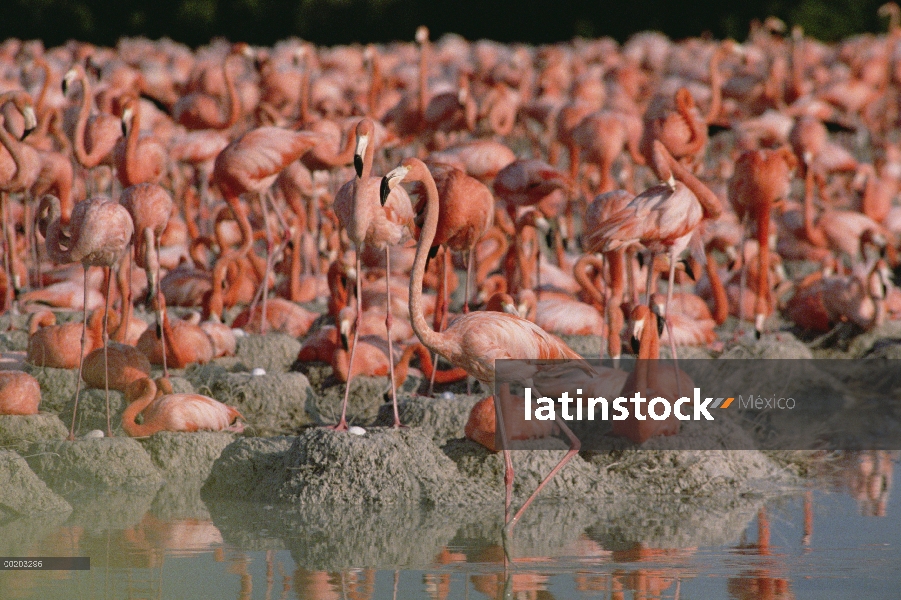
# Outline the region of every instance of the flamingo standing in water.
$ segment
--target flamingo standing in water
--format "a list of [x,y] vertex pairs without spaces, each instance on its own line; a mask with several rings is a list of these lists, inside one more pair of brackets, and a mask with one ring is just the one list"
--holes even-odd
[[[559,338],[549,334],[533,323],[517,316],[501,312],[472,312],[460,316],[443,332],[436,332],[426,322],[422,306],[422,286],[428,252],[436,235],[439,213],[439,203],[437,187],[425,164],[416,158],[409,158],[382,179],[381,192],[383,199],[403,181],[419,182],[425,186],[427,197],[425,219],[415,257],[409,288],[409,310],[414,331],[422,343],[433,352],[440,354],[454,366],[461,368],[487,386],[493,387],[495,378],[495,361],[501,359],[582,359]],[[512,500],[513,466],[509,449],[504,449],[505,475],[505,514],[509,532],[540,491],[579,451],[580,443],[559,417],[558,424],[571,441],[570,450],[551,471],[514,516],[510,518],[510,507]]]
[[[374,147],[374,123],[368,118],[360,121],[356,127],[356,147],[354,157],[356,177],[342,186],[335,198],[334,211],[355,247],[357,283],[357,318],[354,333],[354,341],[350,353],[348,372],[352,373],[357,340],[362,326],[362,268],[360,255],[365,245],[384,250],[386,258],[386,287],[387,293],[385,322],[387,331],[390,380],[394,381],[394,358],[391,331],[392,320],[390,275],[391,271],[390,248],[408,239],[410,235],[409,229],[414,216],[409,196],[401,189],[391,193],[383,186],[380,194],[380,178],[371,176]],[[335,428],[339,430],[347,430],[346,411],[351,384],[348,380],[340,419]],[[394,427],[401,426],[397,405],[396,392],[392,386],[392,400],[394,412]]]
[[[120,261],[132,239],[134,231],[133,222],[127,210],[119,204],[99,195],[78,203],[73,210],[70,226],[70,235],[65,238],[60,225],[61,212],[59,199],[51,195],[45,195],[42,200],[38,210],[41,231],[46,230],[46,248],[51,259],[59,263],[81,262],[84,270],[84,291],[85,303],[78,376],[72,425],[68,439],[73,440],[83,372],[87,326],[87,271],[90,266],[107,267],[107,286],[102,339],[105,349],[108,344],[108,321],[110,288],[112,277],[108,270]],[[105,368],[107,419],[107,435],[112,436],[110,421],[108,357],[105,352],[104,362]],[[67,247],[61,246],[62,241]]]

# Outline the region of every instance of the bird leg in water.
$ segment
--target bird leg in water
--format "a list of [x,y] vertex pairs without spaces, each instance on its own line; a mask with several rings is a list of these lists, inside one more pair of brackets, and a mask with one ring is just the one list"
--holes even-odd
[[[353,344],[350,349],[350,355],[348,365],[348,374],[344,399],[342,407],[342,411],[339,423],[330,428],[340,431],[346,431],[348,427],[346,419],[346,414],[352,378],[354,360],[356,351],[359,333],[362,323],[362,277],[363,273],[361,268],[360,247],[355,247],[356,280],[355,284],[356,292],[356,314],[353,340]],[[391,382],[393,383],[393,366]],[[390,302],[388,314],[390,315]]]
[[[392,319],[390,274],[391,276],[390,249],[390,245],[386,245],[386,278],[387,300],[386,320],[385,321],[387,333],[389,366],[389,381],[392,399],[394,419],[393,427],[398,428],[402,426],[399,416],[396,393],[395,380],[395,372],[393,346],[391,331]],[[357,313],[361,315],[362,302],[358,300]],[[358,263],[358,279],[362,272]],[[355,340],[357,333],[355,332]]]
[[77,410],[79,402],[82,378],[83,374],[83,366],[85,351],[87,324],[88,286],[87,280],[88,266],[83,264],[83,324],[81,338],[81,349],[79,361],[79,374],[77,379],[75,400],[73,410],[72,423],[68,439],[70,441],[75,441],[74,433],[76,422]]

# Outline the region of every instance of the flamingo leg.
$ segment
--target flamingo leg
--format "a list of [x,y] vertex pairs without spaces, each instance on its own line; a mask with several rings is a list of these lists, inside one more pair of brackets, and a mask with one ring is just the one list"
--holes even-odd
[[654,271],[653,266],[655,257],[653,252],[648,251],[647,269],[648,269],[646,285],[646,292],[645,305],[649,307],[651,306],[652,289],[654,281]]
[[557,422],[561,429],[568,438],[570,442],[570,448],[564,456],[540,483],[534,491],[516,513],[511,520],[508,521],[505,528],[508,535],[511,533],[516,524],[541,491],[556,475],[581,449],[581,442],[569,428],[561,417],[557,416]]
[[272,238],[272,234],[269,223],[269,218],[266,199],[260,196],[260,201],[263,218],[266,237],[266,266],[262,284],[261,316],[260,327],[260,333],[265,334],[267,330],[267,303],[269,276],[272,266],[274,244]]
[[[391,333],[391,327],[393,319],[391,308],[391,294],[390,275],[391,271],[390,256],[390,246],[386,246],[386,286],[387,294],[386,319],[385,321],[387,333],[389,365],[389,383],[391,390],[391,394],[393,407],[394,421],[393,427],[398,428],[402,426],[399,416],[395,384],[395,374],[393,345]],[[358,304],[358,314],[360,314],[361,306],[361,301]]]
[[86,339],[87,323],[88,288],[87,281],[88,267],[83,264],[83,325],[81,339],[81,349],[79,363],[79,374],[77,379],[75,400],[73,410],[72,424],[68,438],[69,441],[75,441],[74,433],[76,421],[77,411],[80,395]]
[[[440,302],[436,303],[436,311],[434,321],[436,331],[443,331],[446,324],[446,320],[449,298],[447,275],[450,260],[450,256],[448,248],[444,246],[441,267],[441,295]],[[433,353],[433,363],[434,367],[432,371],[427,396],[433,396],[439,357],[438,353]]]
[[[0,194],[0,213],[2,213],[2,223],[0,223],[3,233],[4,259],[4,268],[7,280],[5,305],[8,310],[12,308],[14,300],[13,260],[14,244],[14,240],[11,241],[9,222],[9,202],[8,193],[4,192]],[[12,327],[12,320],[10,320],[10,330]]]
[[[669,340],[669,344],[673,360],[673,366],[676,383],[676,389],[678,397],[682,397],[680,386],[680,380],[678,368],[678,360],[672,326],[670,318],[665,318],[665,324],[667,329]],[[670,260],[668,286],[666,304],[664,311],[664,316],[668,317],[674,289],[676,254],[672,250]]]
[[[355,253],[357,279],[355,287],[357,300],[356,305],[356,317],[353,340],[353,344],[350,350],[350,354],[348,366],[348,377],[341,415],[339,422],[331,428],[341,431],[345,431],[349,428],[346,419],[346,414],[353,371],[353,367],[359,332],[362,324],[362,295],[361,291],[362,281],[362,275],[360,253],[360,248],[357,247]],[[393,373],[391,380],[393,389]]]
[[739,328],[743,327],[745,318],[744,309],[744,302],[743,300],[747,283],[747,265],[745,249],[746,243],[748,219],[747,212],[742,219],[742,238],[739,247],[741,262],[739,294]]
[[108,352],[108,344],[109,340],[108,331],[108,319],[111,289],[112,277],[113,271],[111,267],[106,267],[107,283],[105,301],[105,307],[102,336],[104,348],[104,374],[105,394],[107,421],[107,437],[112,437],[109,395],[109,375]]
[[[169,378],[167,354],[161,309],[163,304],[160,301],[162,294],[159,284],[160,280],[159,251],[160,239],[155,239],[157,256],[155,261],[157,286],[156,293],[156,316],[159,327],[163,364],[163,374],[165,378]],[[129,285],[129,303],[131,296],[131,290]],[[127,324],[126,326],[126,337],[127,335]]]
[[[473,265],[474,248],[470,248],[468,252],[467,263],[467,275],[465,285],[464,305],[463,310],[464,314],[469,314],[470,287],[470,283]],[[467,376],[467,395],[471,394],[471,382],[469,376]],[[435,362],[436,366],[437,362]]]

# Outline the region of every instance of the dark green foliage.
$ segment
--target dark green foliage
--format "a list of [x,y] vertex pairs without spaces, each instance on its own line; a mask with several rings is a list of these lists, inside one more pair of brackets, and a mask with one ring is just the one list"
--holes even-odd
[[489,38],[504,42],[520,41],[538,43],[568,40],[575,36],[611,36],[621,41],[639,30],[660,30],[675,38],[703,35],[706,31],[717,37],[745,38],[751,19],[777,15],[790,24],[800,24],[810,36],[831,40],[867,31],[884,31],[886,23],[875,14],[881,1],[819,0],[785,1],[698,0],[686,4],[657,0],[632,0],[626,4],[585,0],[524,1],[502,0],[456,0],[452,2],[429,2],[418,0],[154,0],[3,0],[0,4],[0,39],[11,37],[42,40],[51,46],[72,38],[112,46],[120,36],[168,37],[193,45],[205,44],[215,35],[265,45],[295,35],[322,45],[356,42],[381,42],[411,39],[416,26],[426,23],[436,37],[451,31],[470,39]]

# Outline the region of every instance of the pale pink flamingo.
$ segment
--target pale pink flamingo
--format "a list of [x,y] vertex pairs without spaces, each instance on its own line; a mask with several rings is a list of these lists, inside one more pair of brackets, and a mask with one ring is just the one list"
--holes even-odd
[[[362,268],[360,255],[365,245],[385,250],[386,273],[391,274],[390,248],[408,239],[414,215],[409,197],[402,189],[394,193],[386,192],[380,196],[380,179],[371,175],[374,150],[374,125],[370,119],[362,119],[356,127],[356,148],[354,156],[355,178],[344,184],[335,197],[334,210],[342,226],[355,247],[357,283],[357,321],[354,333],[354,343],[351,349],[349,371],[353,373],[354,351],[361,326],[362,308],[362,287],[360,283]],[[391,284],[386,286],[386,326],[388,337],[390,379],[394,380],[394,358],[391,337],[392,314],[391,307]],[[347,430],[346,413],[350,385],[349,381],[346,389],[341,418],[335,428],[341,430]],[[394,411],[394,427],[401,425],[397,407],[396,394],[392,386],[392,399]]]

